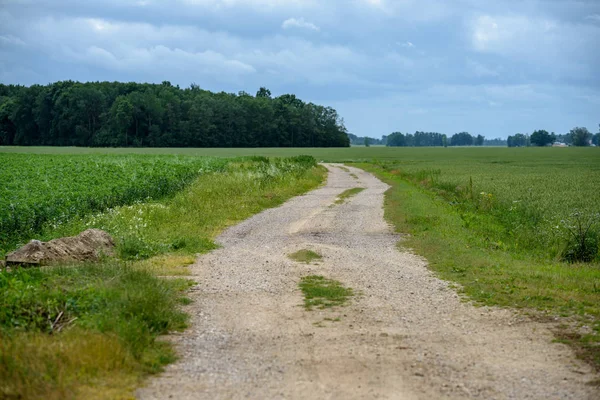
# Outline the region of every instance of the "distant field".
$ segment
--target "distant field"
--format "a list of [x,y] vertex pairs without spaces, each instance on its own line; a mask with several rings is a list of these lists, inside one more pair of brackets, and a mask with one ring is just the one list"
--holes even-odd
[[347,148],[92,148],[70,147],[12,147],[0,146],[0,153],[59,154],[136,154],[159,155],[177,155],[227,157],[252,156],[257,155],[271,157],[287,157],[301,155],[311,155],[321,161],[359,161],[382,160],[399,160],[419,162],[430,162],[435,161],[448,162],[459,159],[465,161],[500,161],[521,162],[526,161],[533,162],[542,161],[548,164],[554,161],[561,163],[574,163],[578,164],[600,158],[600,148],[528,148],[482,147],[414,148],[373,146],[369,147],[359,146]]

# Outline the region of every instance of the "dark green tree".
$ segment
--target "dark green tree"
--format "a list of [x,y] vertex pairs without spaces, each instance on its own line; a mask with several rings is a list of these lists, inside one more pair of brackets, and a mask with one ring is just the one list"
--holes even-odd
[[266,98],[270,99],[271,97],[271,91],[268,89],[264,87],[262,87],[257,91],[256,96],[258,98]]
[[591,133],[584,127],[577,127],[570,130],[569,136],[571,136],[572,144],[575,146],[589,146],[591,137]]
[[455,134],[451,137],[450,142],[450,146],[472,146],[474,143],[474,139],[472,135],[471,135],[467,132],[461,132],[456,134]]
[[165,81],[160,84],[101,82],[80,83],[71,81],[63,81],[44,86],[36,85],[29,87],[0,84],[0,145],[146,146],[157,147],[179,146],[212,147],[310,147],[349,147],[349,140],[343,120],[333,108],[304,102],[291,93],[272,99],[269,89],[261,88],[254,97],[245,92],[233,93],[213,93],[202,89],[194,83],[184,90]]
[[530,143],[535,146],[539,146],[542,147],[551,144],[556,140],[556,136],[553,134],[551,134],[544,130],[536,130],[531,134],[530,139]]
[[507,143],[508,147],[525,147],[529,146],[530,142],[529,141],[529,136],[524,134],[518,133],[513,136],[508,136]]

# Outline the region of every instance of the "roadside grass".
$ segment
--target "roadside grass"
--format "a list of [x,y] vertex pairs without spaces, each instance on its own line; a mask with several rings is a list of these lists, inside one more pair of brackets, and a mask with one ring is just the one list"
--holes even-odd
[[189,266],[195,263],[196,257],[192,255],[178,254],[164,254],[149,258],[149,259],[137,261],[134,265],[137,267],[150,272],[157,276],[186,276],[190,275],[190,270]]
[[305,298],[304,305],[305,309],[310,311],[315,307],[319,309],[324,309],[344,305],[354,293],[352,289],[344,287],[340,282],[322,277],[324,276],[310,275],[302,278],[299,286],[303,293]]
[[458,283],[460,291],[477,304],[516,308],[542,319],[562,319],[566,325],[556,334],[561,340],[572,345],[580,356],[600,370],[600,269],[597,264],[567,263],[503,245],[505,231],[500,220],[482,211],[471,213],[470,219],[466,221],[463,210],[429,187],[409,182],[395,170],[372,164],[356,165],[372,173],[393,187],[385,195],[385,217],[394,224],[397,231],[411,234],[398,244],[427,258],[430,268],[434,270],[440,278]]
[[364,188],[362,188],[356,187],[358,188],[353,188],[346,190],[339,195],[337,197],[334,203],[340,205],[338,204],[342,204],[345,202],[350,198],[356,195],[364,190]]
[[145,374],[159,372],[163,366],[176,358],[171,347],[157,340],[158,336],[173,331],[181,330],[186,327],[187,316],[179,307],[191,282],[181,279],[166,280],[157,278],[151,273],[118,261],[108,261],[97,265],[77,265],[61,267],[21,269],[6,273],[0,273],[0,398],[54,399],[69,398],[83,398],[89,395],[95,398],[125,398]]
[[318,261],[322,259],[321,255],[311,250],[306,249],[302,249],[298,251],[289,255],[288,257],[293,260],[299,262],[309,264],[314,261]]
[[326,170],[309,157],[276,160],[254,157],[231,161],[223,171],[204,174],[183,190],[160,202],[139,203],[110,209],[105,212],[75,219],[46,229],[41,239],[73,235],[91,227],[107,230],[115,239],[121,260],[108,260],[96,265],[81,265],[0,271],[0,398],[54,399],[73,398],[132,398],[132,392],[148,374],[156,373],[176,358],[172,346],[160,340],[160,335],[185,328],[187,317],[181,307],[191,302],[185,295],[192,282],[183,278],[163,279],[159,276],[185,277],[196,255],[217,247],[213,240],[222,230],[267,208],[276,206],[321,184],[326,176]]

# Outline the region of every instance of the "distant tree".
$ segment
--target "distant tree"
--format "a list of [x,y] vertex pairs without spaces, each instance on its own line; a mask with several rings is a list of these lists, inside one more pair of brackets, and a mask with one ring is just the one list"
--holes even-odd
[[386,137],[386,145],[392,147],[422,147],[445,146],[447,142],[447,136],[436,132],[427,132],[417,131],[413,134],[403,134],[399,132],[394,132]]
[[474,143],[474,139],[472,135],[471,135],[467,132],[461,132],[456,134],[455,134],[451,137],[450,142],[450,146],[472,146]]
[[406,142],[405,135],[400,132],[394,132],[387,136],[387,146],[394,147],[402,147],[406,146]]
[[478,134],[474,141],[474,145],[477,146],[483,146],[484,144],[484,140],[485,140],[484,136]]
[[592,143],[597,146],[600,146],[600,123],[599,125],[599,132],[594,135],[592,139]]
[[364,139],[364,143],[365,147],[370,147],[370,138],[366,137]]
[[544,130],[537,130],[532,133],[530,137],[530,143],[535,146],[539,146],[542,147],[551,144],[556,140],[556,136],[553,134],[551,134]]
[[268,89],[264,87],[262,87],[257,91],[256,96],[258,98],[271,98],[271,91]]
[[382,139],[378,139],[369,137],[359,137],[353,134],[349,133],[348,136],[349,140],[352,145],[365,145],[366,140],[368,139],[369,143],[369,145],[386,145],[387,141],[387,136],[383,136]]
[[508,147],[525,147],[529,146],[530,142],[529,136],[524,134],[518,133],[516,134],[508,137],[507,142]]
[[16,127],[13,121],[13,117],[16,107],[16,100],[8,97],[4,98],[0,97],[0,145],[9,145],[13,144],[14,139],[16,131]]
[[589,146],[589,142],[592,136],[590,132],[584,127],[576,127],[571,130],[569,134],[570,134],[572,141],[573,146]]

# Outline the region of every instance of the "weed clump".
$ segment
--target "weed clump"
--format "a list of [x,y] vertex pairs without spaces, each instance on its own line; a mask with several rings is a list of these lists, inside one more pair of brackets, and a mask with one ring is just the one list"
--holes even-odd
[[592,214],[586,214],[580,211],[576,211],[571,214],[569,219],[561,221],[567,233],[566,244],[562,253],[562,259],[568,262],[591,262],[599,258],[600,242],[600,213]]
[[344,305],[354,293],[352,289],[344,287],[339,281],[328,279],[322,276],[311,275],[303,277],[299,285],[305,297],[304,307],[308,310],[312,310],[313,306],[322,309]]
[[321,255],[313,251],[307,249],[303,249],[289,255],[289,258],[295,261],[304,263],[309,264],[313,261],[317,260],[317,261],[322,259]]

